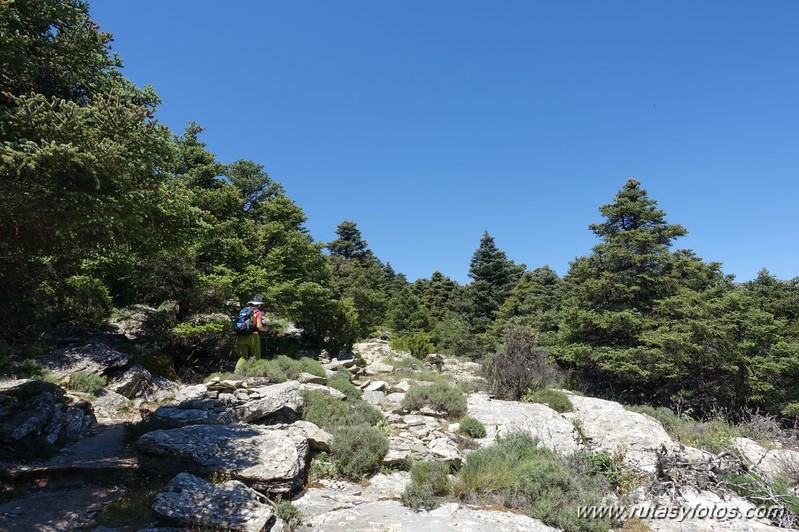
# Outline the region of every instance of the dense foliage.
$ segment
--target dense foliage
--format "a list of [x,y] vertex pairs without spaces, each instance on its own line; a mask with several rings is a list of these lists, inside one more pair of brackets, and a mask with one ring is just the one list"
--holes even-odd
[[[173,356],[178,365],[227,356],[235,344],[226,322],[253,293],[265,296],[271,327],[268,355],[349,351],[356,340],[377,334],[420,357],[433,351],[482,359],[496,390],[518,399],[555,379],[618,398],[656,403],[700,416],[723,413],[733,418],[749,408],[799,418],[799,278],[781,281],[763,269],[756,279],[738,285],[717,263],[704,261],[690,250],[672,248],[687,229],[672,223],[636,179],[627,180],[612,202],[600,207],[601,220],[589,227],[600,240],[590,253],[574,260],[563,279],[546,266],[530,270],[510,259],[487,231],[478,241],[469,265],[470,282],[463,286],[437,271],[412,283],[373,254],[355,221],[342,221],[332,242],[316,242],[305,227],[306,215],[259,163],[246,160],[221,163],[201,139],[203,128],[192,122],[178,135],[156,121],[159,98],[151,87],[137,88],[121,74],[121,60],[110,50],[111,37],[90,20],[87,4],[80,0],[0,1],[0,297],[0,370],[14,372],[37,347],[48,347],[57,334],[101,330],[116,308],[142,303],[152,309],[140,349],[146,356]],[[250,371],[285,374],[286,367],[253,365]],[[291,321],[299,332],[290,337],[279,336]]]

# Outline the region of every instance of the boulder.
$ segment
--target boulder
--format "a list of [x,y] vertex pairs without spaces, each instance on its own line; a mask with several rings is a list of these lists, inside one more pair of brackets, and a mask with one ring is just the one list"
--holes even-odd
[[324,377],[322,377],[308,373],[300,373],[297,380],[301,383],[309,383],[323,385],[327,384],[327,379]]
[[113,349],[104,343],[100,342],[94,342],[78,347],[69,347],[56,350],[37,358],[37,362],[55,378],[60,380],[78,371],[89,374],[102,375],[107,375],[128,365],[131,359],[130,355]]
[[796,478],[799,471],[799,451],[787,449],[767,449],[751,439],[745,438],[733,438],[732,443],[747,463],[746,465],[757,469],[770,479],[775,480],[781,477]]
[[405,380],[403,380],[395,384],[389,386],[387,391],[390,393],[403,393],[403,394],[408,392],[411,386],[409,382]]
[[261,532],[273,518],[272,510],[262,495],[238,481],[232,480],[220,485],[216,485],[186,473],[180,473],[168,483],[162,491],[157,494],[152,506],[156,514],[169,522],[192,528],[254,532]]
[[290,431],[250,425],[196,425],[174,429],[153,431],[142,436],[137,443],[138,449],[145,454],[145,463],[161,470],[173,470],[207,474],[214,472],[226,473],[260,491],[275,493],[289,493],[301,487],[304,480],[304,473],[309,451],[308,439]]
[[394,371],[394,367],[388,364],[379,362],[375,362],[370,364],[365,367],[365,373],[368,375],[375,375],[380,374],[391,373]]
[[619,450],[625,453],[625,461],[630,465],[642,471],[651,472],[655,471],[656,457],[655,452],[663,446],[670,450],[677,447],[660,423],[650,417],[625,410],[623,406],[616,402],[595,398],[578,396],[564,390],[574,406],[574,412],[563,414],[579,428],[580,438],[593,449],[612,451]]
[[174,399],[180,388],[177,384],[165,378],[153,375],[145,369],[137,365],[132,365],[113,377],[106,388],[129,399],[140,398],[147,402],[161,402]]
[[179,427],[200,424],[224,424],[258,422],[290,422],[299,418],[303,404],[302,391],[307,390],[320,392],[342,400],[346,397],[343,393],[323,385],[308,383],[302,384],[294,380],[272,385],[251,387],[248,381],[222,381],[196,387],[189,393],[184,389],[178,396],[187,398],[178,404],[163,406],[157,409],[153,416],[167,427]]
[[378,380],[379,381],[373,381],[363,388],[364,391],[385,391],[387,386],[386,382]]
[[49,382],[25,379],[0,383],[0,442],[8,444],[21,444],[30,439],[43,438],[50,443],[65,443],[77,440],[96,422],[91,406],[87,401],[67,394],[60,386]]
[[125,397],[109,390],[103,388],[92,402],[92,407],[95,415],[99,423],[109,424],[118,423],[122,420],[132,422],[140,421],[140,415],[138,415],[138,409],[133,409],[133,403]]
[[373,406],[378,406],[382,403],[385,398],[385,393],[381,391],[376,391],[368,390],[363,392],[362,397],[363,400]]
[[300,530],[346,530],[352,532],[382,530],[415,532],[421,530],[428,531],[507,532],[523,530],[533,532],[555,532],[556,529],[544,525],[541,521],[513,512],[471,508],[457,503],[449,503],[429,512],[416,512],[401,505],[399,498],[409,479],[408,472],[400,472],[389,475],[375,475],[366,486],[344,481],[321,480],[308,489],[294,503],[303,516]]
[[468,414],[474,417],[483,423],[487,433],[486,437],[476,440],[481,446],[492,445],[497,434],[504,435],[516,431],[525,431],[538,438],[543,445],[558,453],[571,454],[580,448],[574,426],[571,421],[566,419],[546,405],[534,403],[524,403],[491,399],[484,393],[476,393],[468,396]]

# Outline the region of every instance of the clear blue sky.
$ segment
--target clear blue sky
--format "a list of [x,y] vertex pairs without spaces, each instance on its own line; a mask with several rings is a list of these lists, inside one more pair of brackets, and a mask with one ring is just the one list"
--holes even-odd
[[599,221],[598,205],[609,202],[628,177],[638,178],[672,221],[690,231],[676,246],[692,248],[706,260],[717,260],[740,281],[752,279],[763,266],[782,279],[799,275],[799,2],[794,0],[746,1],[428,1],[211,1],[89,0],[93,18],[116,38],[112,48],[123,57],[126,75],[139,85],[152,84],[163,99],[156,117],[178,133],[192,119],[208,129],[203,138],[223,163],[246,158],[261,163],[308,215],[308,227],[316,240],[329,241],[341,220],[355,220],[376,256],[413,280],[437,270],[466,283],[469,261],[486,229],[510,258],[533,268],[547,263],[563,276],[573,258],[589,253],[596,240],[586,226]]

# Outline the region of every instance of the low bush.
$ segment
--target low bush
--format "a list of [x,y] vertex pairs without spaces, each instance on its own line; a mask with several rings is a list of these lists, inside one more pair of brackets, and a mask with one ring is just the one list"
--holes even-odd
[[74,323],[80,326],[83,330],[91,332],[99,329],[107,322],[113,312],[112,301],[108,288],[98,279],[84,275],[76,275],[67,279],[64,287],[62,304],[60,309],[66,317]]
[[414,357],[423,357],[434,352],[435,348],[432,342],[430,335],[424,332],[411,332],[395,337],[390,340],[390,347],[397,351],[407,351]]
[[540,403],[548,406],[559,413],[571,412],[574,410],[573,405],[568,397],[565,393],[559,391],[548,389],[540,389],[534,392],[527,392],[523,398],[523,401],[529,403]]
[[87,373],[79,371],[70,374],[65,386],[68,389],[93,395],[95,394],[107,384],[107,379],[105,376]]
[[333,377],[329,378],[327,385],[345,394],[349,400],[361,399],[361,390],[351,383],[350,376],[351,374],[345,370],[339,370]]
[[449,494],[451,486],[448,477],[449,467],[444,463],[433,461],[419,461],[411,464],[411,480],[401,495],[401,504],[414,510],[432,510],[438,506],[438,497]]
[[470,416],[465,416],[460,422],[458,432],[472,438],[482,438],[486,436],[486,430],[484,425],[480,421],[475,418]]
[[299,509],[288,500],[284,500],[279,495],[275,502],[274,508],[276,517],[283,520],[289,528],[291,530],[293,530],[300,524],[301,516]]
[[406,394],[401,404],[403,409],[409,411],[418,410],[426,406],[434,410],[446,413],[448,417],[453,418],[462,416],[466,413],[467,407],[467,402],[466,397],[459,389],[444,382],[437,382],[427,385],[412,385]]
[[321,377],[327,377],[326,371],[318,361],[308,357],[301,357],[296,360],[284,355],[279,355],[276,360],[278,365],[290,380],[296,380],[300,373],[309,373]]
[[313,391],[302,392],[305,403],[303,410],[303,419],[314,423],[327,431],[332,431],[339,427],[363,424],[368,426],[376,424],[383,419],[382,415],[379,410],[360,400],[354,401],[349,400],[343,401],[322,393]]
[[257,360],[251,359],[240,366],[238,370],[234,375],[240,378],[245,377],[263,377],[268,378],[270,382],[279,383],[288,380],[286,373],[276,360]]
[[537,440],[526,433],[512,433],[492,446],[477,450],[469,455],[453,487],[453,494],[464,501],[483,504],[499,504],[518,509],[552,526],[568,531],[604,531],[609,529],[610,523],[608,519],[588,519],[578,516],[577,507],[602,504],[608,486],[603,476],[581,472],[567,461],[561,460],[551,451],[545,448],[539,448]]
[[378,471],[382,462],[382,458],[388,450],[389,443],[387,438],[379,429],[363,424],[357,425],[344,425],[334,430],[331,445],[331,449],[336,461],[336,470],[342,475],[348,478],[357,479]]
[[400,359],[394,358],[388,360],[387,362],[395,368],[398,369],[411,368],[420,369],[424,367],[424,362],[412,356],[408,356]]
[[650,416],[659,421],[670,436],[675,440],[716,454],[730,448],[732,444],[732,438],[747,436],[739,427],[731,424],[720,417],[706,421],[698,421],[691,419],[687,416],[679,416],[667,407],[655,407],[645,405],[641,406],[627,406],[627,410]]

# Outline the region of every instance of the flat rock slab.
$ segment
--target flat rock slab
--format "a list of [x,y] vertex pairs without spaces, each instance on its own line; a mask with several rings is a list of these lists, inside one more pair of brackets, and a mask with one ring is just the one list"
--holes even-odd
[[53,351],[37,358],[37,362],[51,374],[55,379],[61,379],[75,372],[79,371],[90,374],[107,374],[109,370],[120,369],[127,365],[131,359],[130,355],[115,350],[100,341],[79,347],[69,347]]
[[144,435],[136,442],[139,450],[155,460],[154,466],[162,469],[197,472],[204,474],[215,472],[226,473],[260,491],[276,493],[286,493],[302,486],[309,449],[308,439],[295,432],[259,426],[231,425],[197,425],[174,429],[154,431]]
[[154,418],[168,427],[179,427],[201,424],[227,424],[266,421],[292,421],[300,417],[304,402],[302,391],[316,391],[343,400],[346,396],[337,390],[319,384],[290,381],[271,385],[251,387],[246,381],[237,381],[237,385],[225,388],[229,391],[219,392],[220,383],[213,383],[210,389],[206,386],[196,386],[182,392],[177,396],[183,399],[179,404],[160,407],[154,414]]
[[753,466],[772,480],[794,474],[799,470],[799,451],[787,449],[767,449],[762,446],[753,440],[746,438],[733,438],[732,442],[735,447],[743,456],[748,461],[748,465]]
[[199,527],[203,529],[221,529],[233,531],[259,532],[266,528],[273,516],[271,508],[260,494],[239,481],[232,480],[220,485],[216,485],[186,473],[180,473],[160,492],[156,495],[153,505],[154,511],[162,518],[174,523],[189,527]]
[[576,451],[580,448],[574,426],[571,422],[546,405],[534,403],[525,403],[490,399],[486,393],[476,393],[468,397],[468,414],[477,419],[485,425],[487,436],[476,441],[483,447],[493,444],[497,434],[502,436],[515,431],[525,431],[538,438],[543,445],[557,453],[570,454]]
[[581,428],[582,435],[588,440],[588,444],[594,449],[613,451],[619,449],[625,453],[625,461],[637,469],[650,472],[655,470],[656,456],[655,451],[664,446],[669,449],[675,448],[675,444],[663,427],[658,421],[638,413],[628,411],[619,403],[601,399],[578,396],[565,391],[574,406],[574,412],[564,415],[574,420]]

